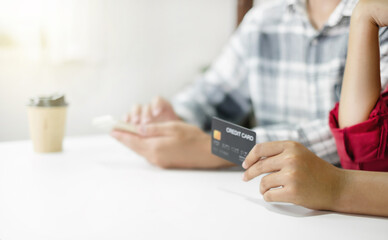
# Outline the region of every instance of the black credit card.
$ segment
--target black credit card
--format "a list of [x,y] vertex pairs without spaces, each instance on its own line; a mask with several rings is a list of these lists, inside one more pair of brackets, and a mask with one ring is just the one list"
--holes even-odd
[[256,133],[248,129],[215,117],[213,117],[212,124],[212,144],[211,148],[213,154],[231,162],[241,166],[246,157],[250,151],[256,144]]

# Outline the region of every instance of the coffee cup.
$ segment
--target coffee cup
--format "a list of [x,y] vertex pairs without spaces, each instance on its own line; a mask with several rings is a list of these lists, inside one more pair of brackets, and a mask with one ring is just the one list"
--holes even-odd
[[30,136],[32,140],[34,149],[35,152],[39,153],[62,152],[63,139],[65,134],[66,115],[68,103],[67,105],[64,95],[51,95],[49,96],[42,96],[30,99],[28,106],[28,113]]

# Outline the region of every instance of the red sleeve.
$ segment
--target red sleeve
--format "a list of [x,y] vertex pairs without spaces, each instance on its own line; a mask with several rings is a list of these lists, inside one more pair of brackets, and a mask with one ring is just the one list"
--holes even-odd
[[337,146],[338,153],[340,157],[342,167],[346,169],[350,169],[376,171],[388,171],[388,150],[387,146],[388,126],[388,92],[384,92],[380,97],[375,107],[370,114],[369,119],[362,123],[341,129],[339,128],[338,119],[338,108],[339,104],[337,103],[335,107],[330,113],[329,120],[329,124]]

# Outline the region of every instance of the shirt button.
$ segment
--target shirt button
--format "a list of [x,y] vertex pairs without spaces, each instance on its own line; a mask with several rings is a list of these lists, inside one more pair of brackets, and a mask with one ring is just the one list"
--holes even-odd
[[313,45],[317,45],[318,44],[318,40],[315,38],[314,38],[311,43]]

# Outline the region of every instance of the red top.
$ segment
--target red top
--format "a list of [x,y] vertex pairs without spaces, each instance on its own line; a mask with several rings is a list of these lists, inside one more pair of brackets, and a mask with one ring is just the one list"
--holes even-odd
[[370,114],[369,119],[364,122],[346,128],[340,129],[338,125],[338,103],[330,113],[329,122],[330,127],[335,139],[342,167],[346,169],[377,171],[388,171],[388,119],[388,91],[385,91],[380,97],[375,107]]

